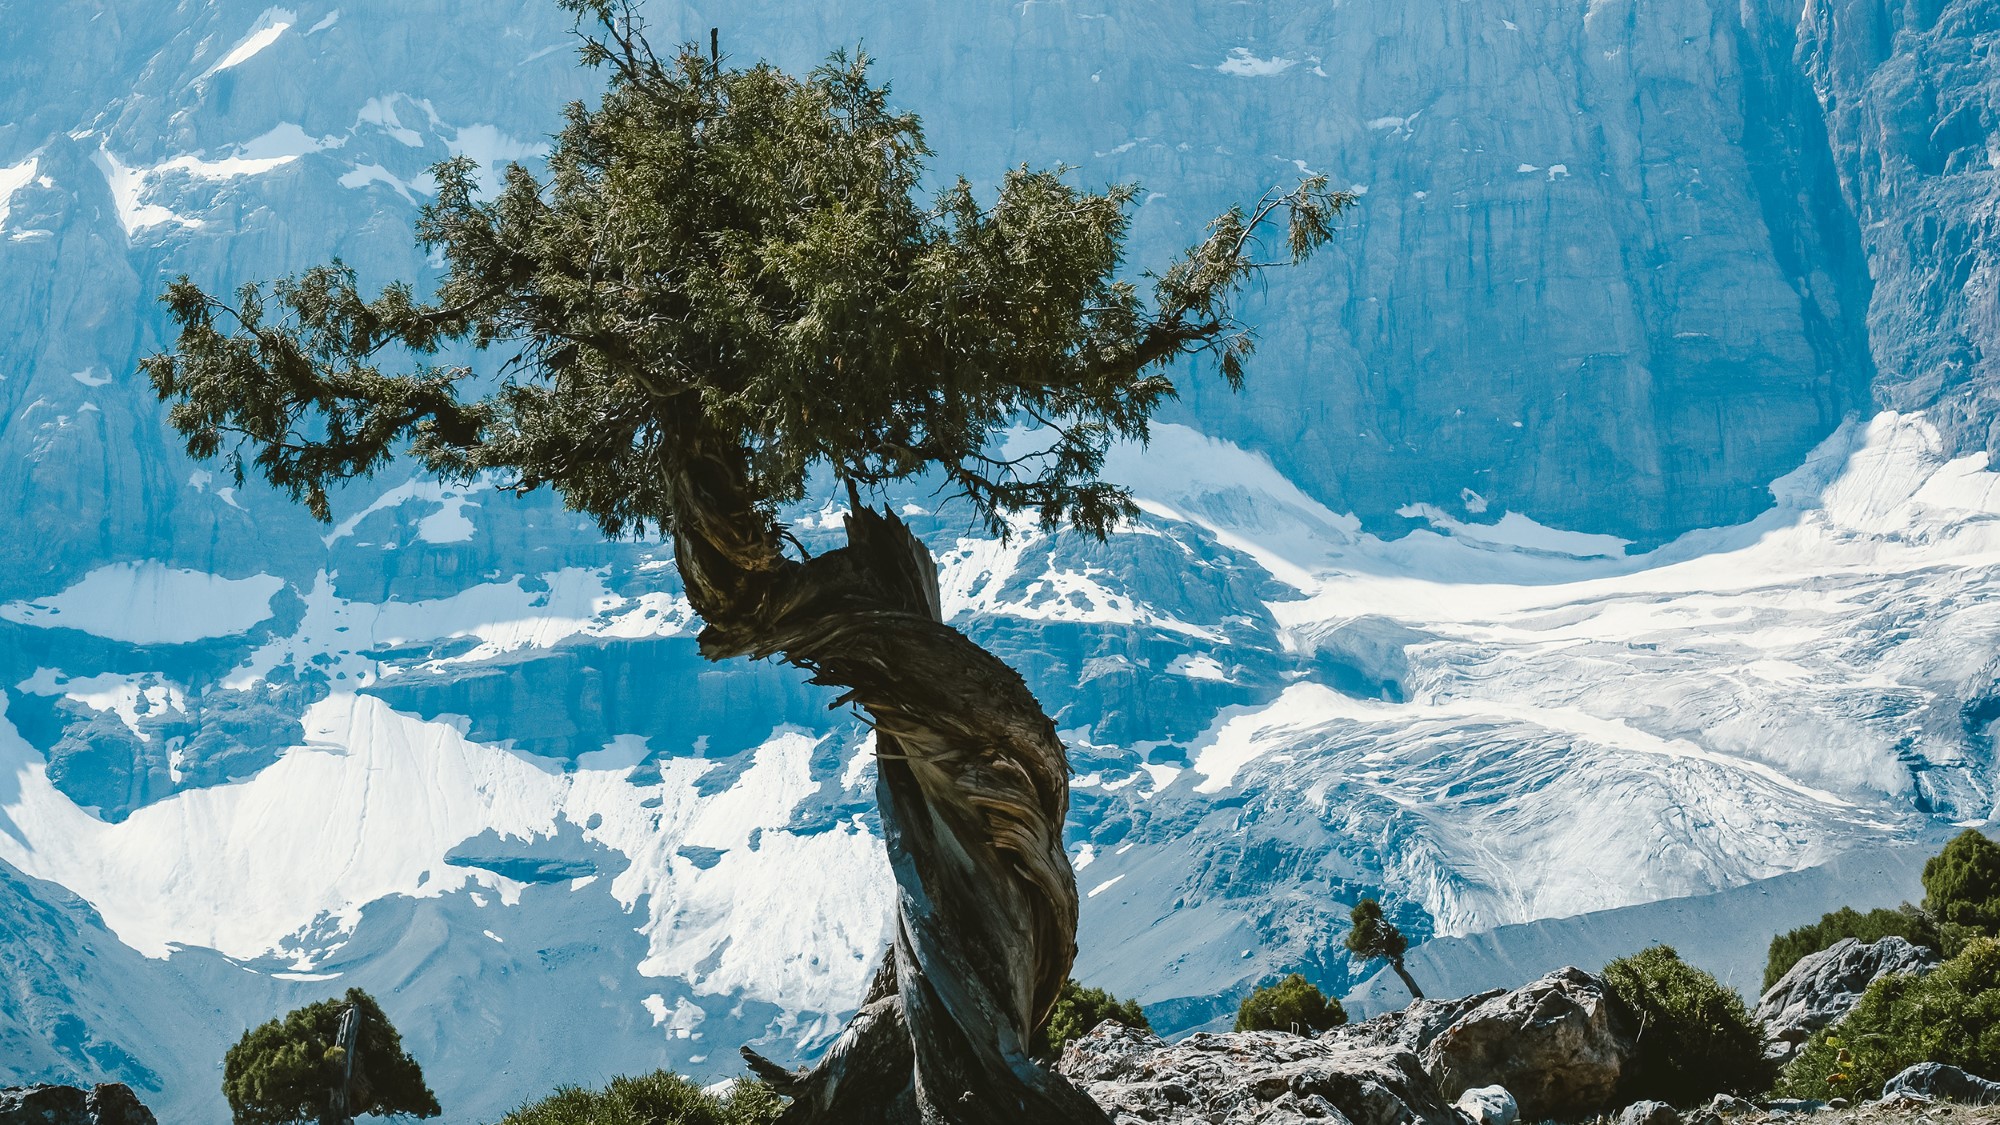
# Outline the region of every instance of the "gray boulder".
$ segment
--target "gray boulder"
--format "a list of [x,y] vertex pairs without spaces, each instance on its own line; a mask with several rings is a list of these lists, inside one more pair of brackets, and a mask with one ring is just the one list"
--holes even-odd
[[1464,1119],[1440,1096],[1413,1053],[1389,1048],[1347,1044],[1331,1037],[1311,1038],[1276,1032],[1197,1034],[1171,1044],[1149,1033],[1107,1023],[1069,1044],[1056,1068],[1105,1108],[1118,1125],[1285,1125],[1346,1120],[1354,1125],[1465,1125]]
[[1362,1022],[1343,1025],[1326,1032],[1326,1036],[1352,1046],[1390,1047],[1421,1054],[1428,1045],[1465,1015],[1486,1002],[1507,994],[1505,989],[1494,989],[1466,997],[1454,999],[1418,999],[1399,1010],[1388,1011]]
[[1758,1108],[1755,1104],[1745,1099],[1725,1093],[1718,1093],[1703,1108],[1703,1112],[1721,1117],[1741,1116],[1758,1112]]
[[1618,1125],[1681,1125],[1680,1115],[1672,1106],[1664,1102],[1653,1100],[1643,1100],[1627,1106],[1618,1117]]
[[1789,1060],[1813,1033],[1838,1021],[1852,1010],[1869,984],[1888,973],[1925,973],[1938,964],[1937,954],[1899,937],[1887,937],[1866,945],[1851,937],[1798,961],[1761,999],[1753,1015],[1765,1025],[1771,1045],[1766,1055],[1781,1062]]
[[74,1087],[47,1085],[0,1088],[0,1125],[157,1125],[156,1119],[127,1086],[120,1084],[102,1084],[89,1091]]
[[1615,1014],[1613,1002],[1601,979],[1572,966],[1549,974],[1521,988],[1483,1000],[1424,1047],[1421,1055],[1425,1068],[1448,1099],[1474,1087],[1501,1084],[1515,1095],[1523,1118],[1578,1118],[1603,1111],[1611,1102],[1635,1048]]
[[1475,1088],[1464,1092],[1457,1100],[1454,1107],[1480,1125],[1512,1125],[1519,1117],[1518,1102],[1504,1086],[1495,1085]]
[[2000,1084],[1969,1073],[1957,1067],[1936,1063],[1923,1063],[1909,1067],[1885,1083],[1882,1093],[1883,1100],[1899,1100],[1901,1095],[1912,1095],[1931,1101],[1942,1100],[1977,1106],[2000,1104]]

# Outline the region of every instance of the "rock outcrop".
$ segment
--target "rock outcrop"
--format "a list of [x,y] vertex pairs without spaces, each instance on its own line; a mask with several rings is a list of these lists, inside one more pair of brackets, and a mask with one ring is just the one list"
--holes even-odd
[[1934,1101],[1941,1100],[1980,1106],[2000,1104],[2000,1084],[1969,1073],[1957,1067],[1936,1063],[1922,1063],[1910,1067],[1893,1077],[1884,1085],[1882,1096],[1885,1101],[1899,1100],[1911,1095]]
[[1326,1032],[1329,1037],[1351,1046],[1387,1047],[1420,1053],[1462,1017],[1488,1001],[1507,995],[1506,989],[1493,989],[1456,999],[1420,999],[1399,1010],[1385,1012],[1362,1022],[1344,1025]]
[[1355,1125],[1464,1125],[1464,1119],[1441,1097],[1412,1051],[1346,1043],[1335,1037],[1306,1038],[1277,1032],[1197,1034],[1171,1044],[1149,1033],[1106,1023],[1069,1045],[1057,1067],[1109,1112],[1117,1125],[1290,1125],[1295,1122],[1345,1120]]
[[1935,952],[1893,935],[1865,945],[1854,938],[1844,939],[1829,948],[1801,959],[1763,996],[1755,1010],[1755,1017],[1766,1025],[1771,1042],[1768,1054],[1776,1060],[1789,1060],[1813,1033],[1838,1021],[1852,1010],[1870,983],[1890,973],[1925,972],[1939,963]]
[[1455,1098],[1472,1087],[1504,1085],[1517,1098],[1521,1115],[1529,1119],[1574,1118],[1601,1111],[1610,1104],[1634,1050],[1633,1041],[1620,1025],[1611,996],[1597,977],[1573,967],[1555,971],[1517,990],[1489,998],[1459,1018],[1422,1050],[1423,1065],[1447,1098]]
[[89,1091],[76,1087],[51,1085],[0,1088],[0,1125],[157,1125],[156,1118],[138,1099],[129,1087],[122,1084],[102,1084]]
[[1887,4],[1879,0],[1826,0],[1804,6],[1798,29],[1797,68],[1810,82],[1824,114],[1825,136],[1848,207],[1856,218],[1873,283],[1866,321],[1877,370],[1876,397],[1893,409],[1927,409],[1943,432],[1948,457],[2000,446],[2000,324],[1990,278],[2000,266],[2000,186],[1992,138],[2000,134],[2000,88],[1989,46],[1995,19],[1993,0],[1934,0],[1919,4]]

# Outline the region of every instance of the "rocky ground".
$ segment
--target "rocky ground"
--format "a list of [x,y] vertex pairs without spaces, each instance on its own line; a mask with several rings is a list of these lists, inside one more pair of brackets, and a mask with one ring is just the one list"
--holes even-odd
[[[1194,1035],[1175,1041],[1107,1022],[1068,1046],[1056,1068],[1108,1110],[1117,1125],[1300,1125],[1309,1122],[1379,1125],[1523,1125],[1553,1121],[1590,1122],[1594,1125],[1755,1125],[1810,1117],[1813,1125],[2000,1121],[2000,1109],[1966,1107],[1971,1103],[2000,1104],[2000,1084],[1931,1062],[1911,1067],[1884,1085],[1884,1100],[1853,1106],[1801,1101],[1754,1103],[1720,1094],[1706,1106],[1678,1111],[1662,1102],[1640,1101],[1601,1117],[1603,1107],[1621,1105],[1619,1094],[1639,1056],[1639,1042],[1618,1015],[1604,980],[1574,967],[1555,971],[1520,988],[1443,1001],[1418,1000],[1402,1010],[1312,1036],[1268,1031]],[[1874,976],[1909,963],[1907,943],[1889,938],[1868,947],[1849,940],[1805,959],[1766,996],[1766,1007],[1787,1017],[1765,1022],[1807,1033],[1838,1017]],[[1773,1050],[1796,1046],[1774,1035]]]
[[[1813,1125],[2000,1125],[2000,1106],[1965,1106],[1942,1102],[1925,1105],[1890,1106],[1872,1102],[1844,1109],[1828,1109],[1804,1114],[1789,1110],[1760,1110],[1728,1118],[1730,1125]],[[1617,1117],[1600,1117],[1590,1125],[1616,1125]]]

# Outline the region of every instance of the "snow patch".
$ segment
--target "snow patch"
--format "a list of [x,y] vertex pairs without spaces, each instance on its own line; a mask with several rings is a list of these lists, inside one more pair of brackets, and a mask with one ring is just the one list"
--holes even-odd
[[[1518,513],[1507,511],[1498,522],[1490,524],[1464,523],[1430,503],[1416,503],[1399,508],[1398,514],[1407,518],[1423,518],[1435,529],[1462,541],[1496,548],[1576,558],[1623,557],[1631,541],[1614,536],[1552,529]],[[1471,500],[1465,500],[1468,511],[1483,511],[1486,503],[1480,498],[1476,510]]]
[[204,78],[240,65],[260,53],[278,40],[297,20],[296,13],[288,9],[274,7],[266,10],[259,18],[250,34],[241,40],[216,64],[200,77]]
[[420,177],[419,182],[406,181],[395,175],[378,162],[364,165],[358,165],[338,179],[340,186],[351,189],[361,189],[375,183],[385,183],[408,203],[415,204],[417,194],[431,195],[431,189],[420,185],[430,182],[428,176]]
[[112,195],[120,224],[128,239],[151,227],[172,223],[187,227],[200,226],[200,220],[181,215],[164,206],[143,202],[149,169],[126,166],[101,146],[92,157],[93,162],[100,170]]
[[357,124],[364,123],[376,126],[407,147],[420,148],[424,143],[423,137],[414,130],[405,126],[398,115],[395,105],[396,100],[408,97],[399,93],[368,99],[357,115]]
[[143,740],[150,740],[150,736],[140,730],[140,717],[166,709],[186,713],[186,697],[179,686],[167,681],[157,673],[126,674],[106,673],[88,677],[68,678],[57,670],[39,666],[34,674],[16,685],[17,690],[45,697],[62,697],[95,709],[115,713],[128,729]]
[[1234,682],[1227,669],[1214,657],[1203,654],[1183,653],[1175,658],[1167,667],[1166,672],[1193,679],[1206,680],[1228,683]]
[[1265,58],[1258,57],[1245,47],[1232,48],[1227,58],[1214,68],[1221,73],[1246,77],[1267,77],[1279,75],[1297,65],[1297,60],[1276,56]]
[[39,161],[38,156],[30,156],[26,161],[9,167],[0,167],[0,230],[5,230],[10,212],[11,199],[14,194],[35,180]]
[[108,639],[137,644],[175,644],[242,634],[272,615],[268,601],[285,585],[282,579],[265,573],[237,580],[187,569],[171,569],[159,562],[113,564],[95,569],[57,595],[0,605],[0,619],[41,628],[68,628]]
[[[640,973],[689,980],[697,993],[742,996],[796,1010],[841,1011],[861,992],[890,932],[894,893],[881,840],[853,822],[807,836],[787,831],[798,803],[817,788],[809,764],[816,740],[784,731],[758,749],[752,767],[725,792],[705,798],[696,784],[714,763],[682,759],[664,763],[658,785],[633,786],[620,771],[556,771],[529,757],[467,740],[450,724],[416,720],[371,697],[336,694],[312,706],[304,717],[306,741],[254,776],[231,785],[183,791],[110,825],[76,806],[49,784],[43,759],[6,721],[0,723],[0,860],[69,888],[91,903],[121,940],[151,957],[166,957],[180,945],[200,945],[240,959],[284,956],[292,972],[309,972],[358,923],[362,905],[393,894],[424,898],[463,891],[492,910],[519,903],[521,886],[496,875],[444,862],[453,846],[488,832],[528,842],[571,830],[632,860],[608,889],[627,910],[640,911],[651,952]],[[706,871],[673,861],[680,846],[742,841],[761,828],[759,847],[735,846]],[[656,1014],[667,1028],[695,1033],[700,1007],[662,1002]],[[297,878],[302,857],[333,857],[322,880]]]

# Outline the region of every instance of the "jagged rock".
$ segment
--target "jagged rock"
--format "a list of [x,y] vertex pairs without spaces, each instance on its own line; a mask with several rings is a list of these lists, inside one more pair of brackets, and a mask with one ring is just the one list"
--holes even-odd
[[1309,1038],[1274,1032],[1197,1034],[1171,1044],[1149,1033],[1107,1023],[1068,1045],[1057,1067],[1110,1113],[1117,1125],[1291,1125],[1296,1122],[1345,1120],[1356,1125],[1464,1125],[1464,1121],[1436,1090],[1414,1053],[1387,1047],[1350,1044],[1333,1037]]
[[1459,1018],[1422,1050],[1424,1066],[1446,1097],[1454,1098],[1472,1087],[1499,1084],[1514,1093],[1522,1115],[1530,1119],[1579,1117],[1604,1110],[1614,1095],[1634,1047],[1614,1013],[1612,1000],[1600,979],[1573,966],[1549,974],[1521,988],[1486,999]]
[[1842,940],[1829,948],[1801,959],[1762,998],[1753,1014],[1765,1024],[1771,1041],[1765,1055],[1780,1062],[1788,1061],[1814,1032],[1833,1024],[1851,1011],[1869,984],[1883,975],[1901,972],[1925,972],[1939,964],[1936,953],[1894,935],[1866,945],[1852,938]]
[[57,1086],[29,1086],[0,1089],[0,1125],[88,1125],[85,1091],[73,1087]]
[[1771,1099],[1765,1102],[1765,1109],[1771,1116],[1778,1117],[1800,1114],[1812,1114],[1830,1108],[1829,1103],[1813,1099]]
[[87,1092],[77,1087],[46,1085],[0,1088],[0,1125],[157,1125],[156,1119],[127,1086],[120,1084],[102,1084]]
[[155,1116],[138,1098],[129,1087],[121,1083],[98,1084],[85,1101],[92,1125],[158,1125]]
[[1359,1023],[1344,1025],[1330,1030],[1326,1035],[1348,1045],[1388,1047],[1420,1054],[1429,1044],[1466,1014],[1487,1001],[1507,994],[1505,989],[1494,989],[1458,999],[1418,999],[1399,1010],[1386,1012]]
[[1909,1067],[1884,1084],[1882,1095],[1885,1100],[1903,1094],[1915,1095],[1932,1101],[1941,1100],[1980,1106],[2000,1104],[2000,1084],[1969,1073],[1957,1067],[1938,1063],[1923,1063]]
[[1643,1100],[1627,1106],[1618,1116],[1618,1125],[1681,1125],[1680,1114],[1669,1104],[1654,1100]]
[[1455,1107],[1473,1120],[1478,1125],[1512,1125],[1519,1118],[1519,1106],[1512,1094],[1503,1086],[1493,1085],[1466,1090],[1457,1100]]

